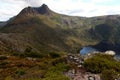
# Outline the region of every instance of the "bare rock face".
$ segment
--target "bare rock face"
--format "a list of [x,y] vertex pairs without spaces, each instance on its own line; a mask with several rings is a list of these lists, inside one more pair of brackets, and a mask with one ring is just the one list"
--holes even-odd
[[40,14],[45,14],[50,15],[51,11],[48,7],[48,6],[44,4],[40,7],[36,8],[33,8]]
[[48,6],[44,4],[42,6],[38,7],[30,7],[30,6],[23,9],[20,13],[22,15],[27,15],[32,14],[33,15],[40,14],[45,15],[43,14],[49,15],[53,12],[48,8]]
[[26,7],[28,8],[25,8],[19,13],[23,15],[34,14],[38,13],[35,9],[31,7]]

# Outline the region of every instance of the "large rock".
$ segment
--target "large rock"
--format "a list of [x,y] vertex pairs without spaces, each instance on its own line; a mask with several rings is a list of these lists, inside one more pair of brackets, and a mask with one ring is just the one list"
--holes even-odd
[[117,54],[113,51],[109,51],[111,50],[107,51],[104,53],[110,55],[114,55]]

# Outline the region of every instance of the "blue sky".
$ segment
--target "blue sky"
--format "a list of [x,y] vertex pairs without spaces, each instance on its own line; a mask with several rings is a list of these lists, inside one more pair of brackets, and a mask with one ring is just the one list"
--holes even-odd
[[7,20],[12,17],[16,15],[24,8],[28,6],[30,6],[37,7],[44,3],[48,5],[50,9],[51,9],[56,12],[69,15],[76,16],[93,17],[93,16],[110,15],[120,14],[120,0],[0,0],[0,21],[4,21]]

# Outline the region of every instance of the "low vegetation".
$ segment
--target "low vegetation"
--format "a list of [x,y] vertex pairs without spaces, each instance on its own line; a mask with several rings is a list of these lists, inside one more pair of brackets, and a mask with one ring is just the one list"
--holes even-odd
[[15,72],[16,74],[16,75],[20,76],[25,74],[25,71],[21,69],[20,69]]
[[69,71],[69,66],[63,63],[58,63],[60,64],[56,64],[55,66],[50,67],[45,75],[45,78],[41,79],[42,80],[69,80],[69,78],[63,75],[63,72],[67,71],[68,69]]
[[0,56],[0,60],[4,60],[8,58],[5,56]]
[[[119,73],[114,70],[110,69],[111,70],[106,70],[102,71],[101,75],[101,79],[104,80],[114,80],[118,78],[119,77],[120,77],[118,74]],[[109,76],[108,77],[108,75],[109,75]]]
[[[87,71],[94,73],[98,73],[101,74],[102,79],[105,80],[113,80],[117,77],[119,76],[117,76],[120,72],[120,63],[113,59],[113,56],[109,55],[102,54],[99,54],[95,55],[95,56],[91,58],[86,60],[84,63],[84,67],[85,67]],[[109,78],[108,76],[109,74]]]
[[[0,61],[0,80],[69,80],[69,78],[64,75],[64,72],[68,71],[70,69],[70,65],[68,64],[66,64],[66,57],[65,59],[64,55],[60,55],[59,53],[53,52],[48,53],[43,57],[39,57],[32,55],[35,54],[30,51],[26,51],[25,55],[27,55],[23,57],[16,55],[18,56],[14,56],[12,55],[7,58],[2,58]],[[31,56],[28,57],[28,53],[29,55],[31,52]],[[22,52],[21,54],[23,54]]]
[[50,52],[49,55],[51,58],[56,58],[60,57],[60,54],[55,52]]

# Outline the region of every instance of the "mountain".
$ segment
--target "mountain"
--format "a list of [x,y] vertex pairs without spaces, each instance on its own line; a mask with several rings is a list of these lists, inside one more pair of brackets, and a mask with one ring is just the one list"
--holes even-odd
[[7,22],[0,22],[0,28],[7,24]]
[[[119,37],[120,31],[119,33],[120,27],[120,16],[118,15],[113,15],[94,17],[88,18],[84,17],[70,16],[65,15],[56,13],[53,11],[49,9],[47,5],[43,4],[42,6],[37,8],[35,7],[28,7],[24,9],[16,16],[10,20],[9,20],[5,26],[0,29],[0,46],[1,44],[0,50],[0,54],[5,53],[20,52],[24,52],[27,48],[31,47],[34,52],[46,53],[55,51],[56,52],[70,52],[75,53],[79,51],[79,49],[83,47],[83,46],[92,45],[92,46],[101,50],[111,49],[116,51],[116,52],[120,51],[120,35]],[[104,46],[105,48],[102,47]]]
[[46,15],[52,15],[53,12],[49,9],[47,5],[44,4],[40,7],[30,7],[30,6],[25,8],[20,12],[18,16],[19,16],[22,15],[20,16],[27,15],[35,15],[39,14]]

